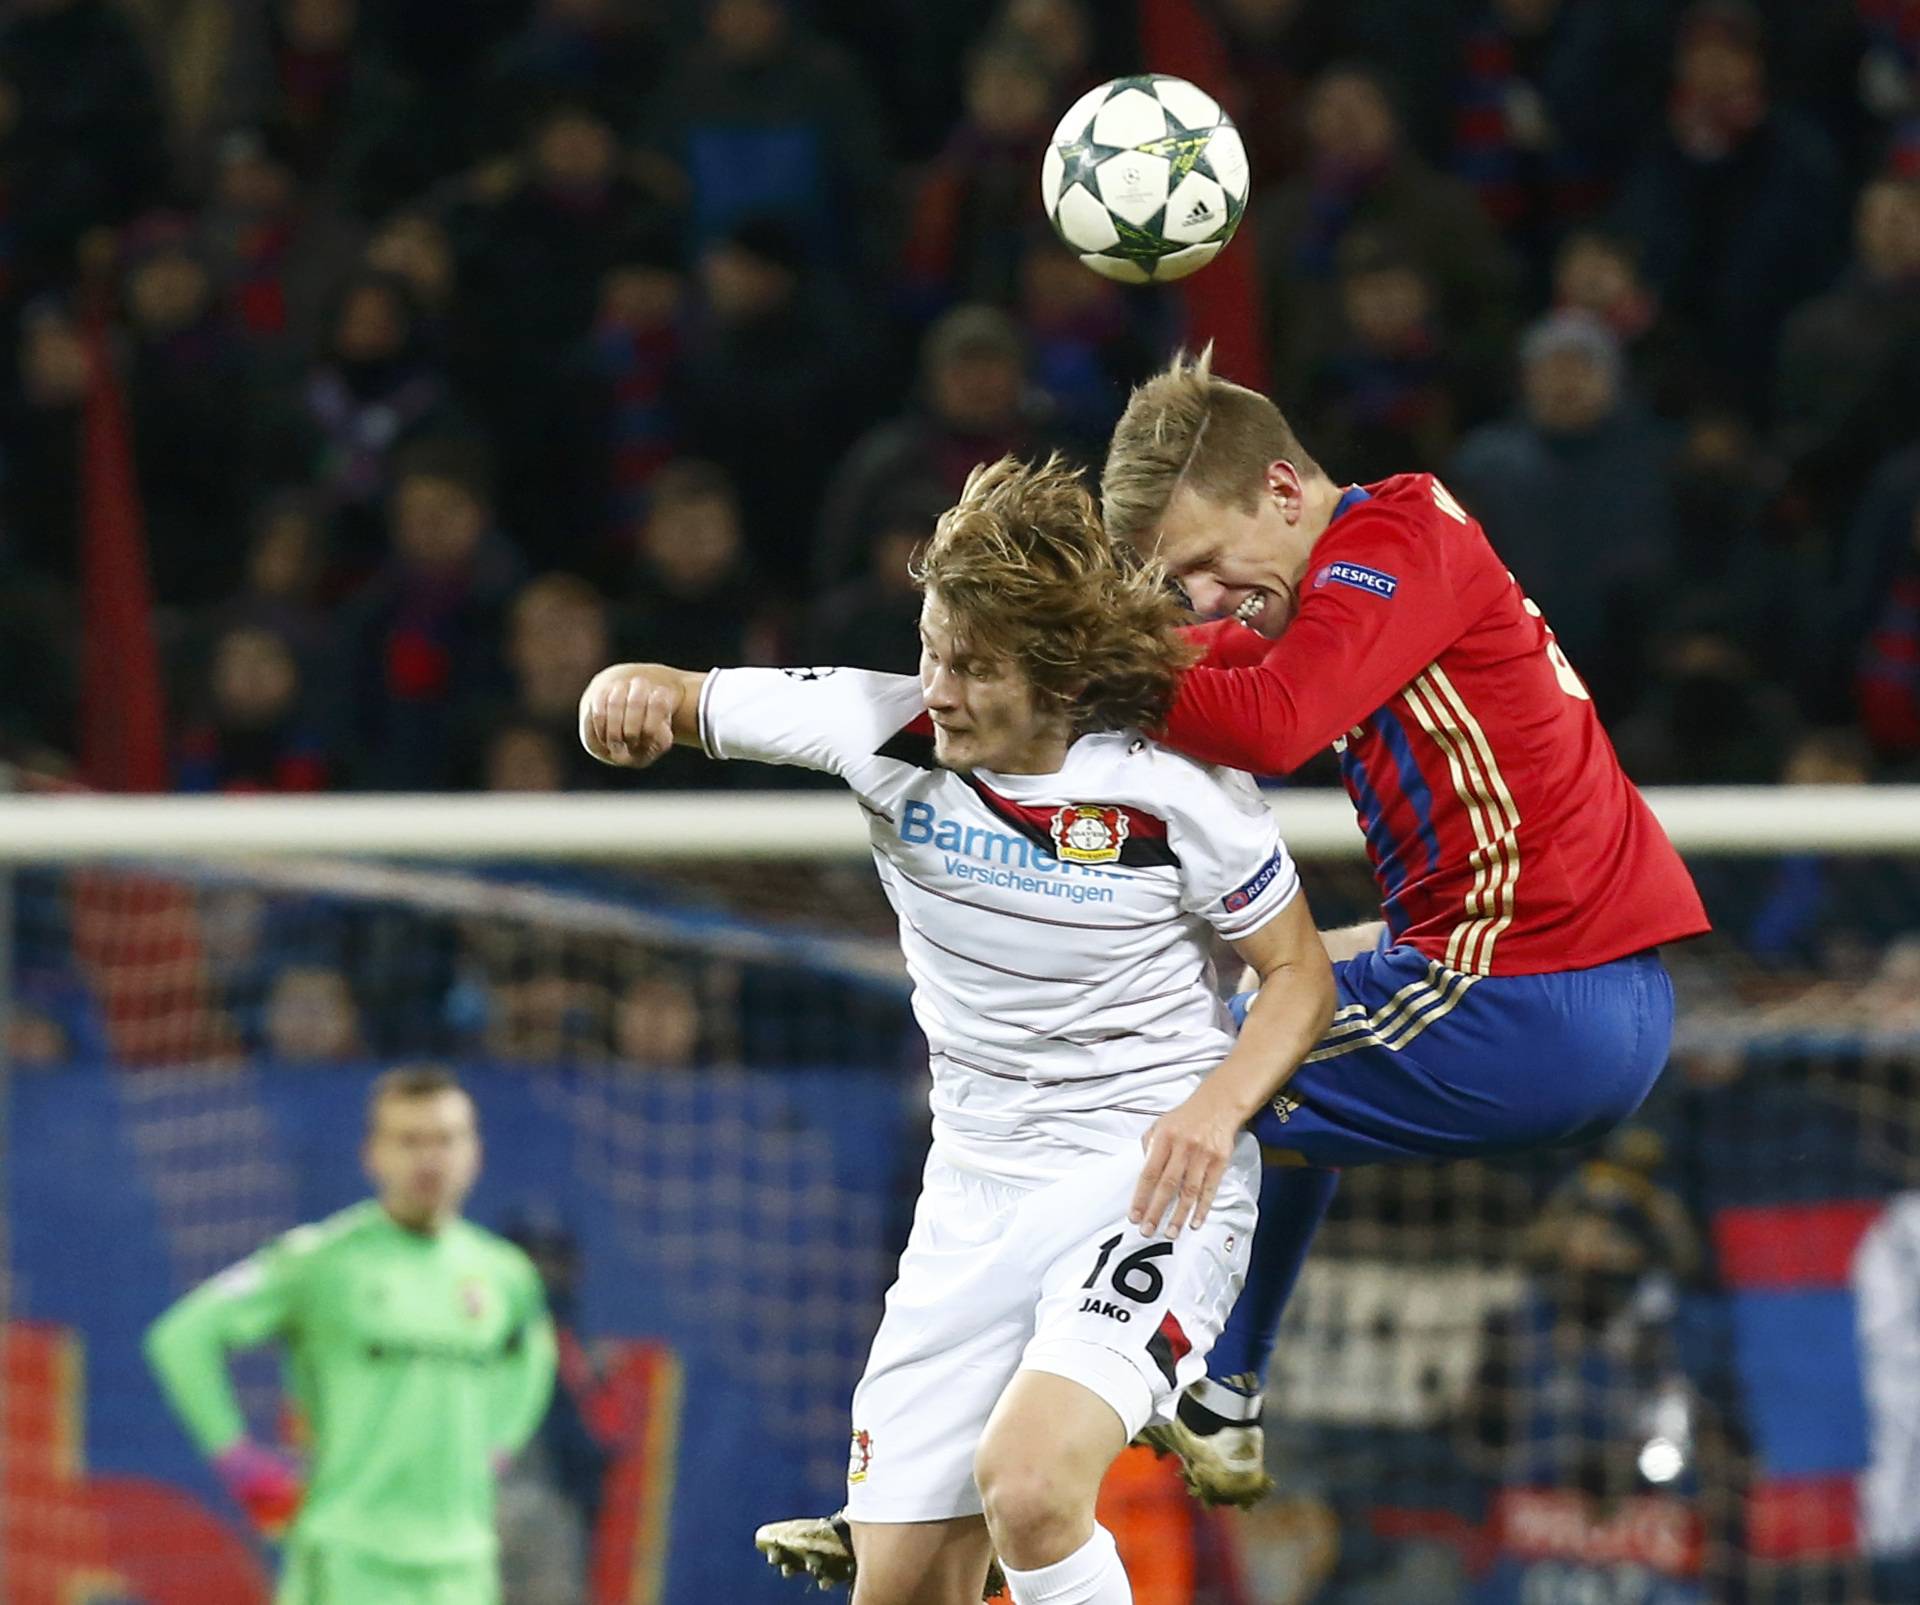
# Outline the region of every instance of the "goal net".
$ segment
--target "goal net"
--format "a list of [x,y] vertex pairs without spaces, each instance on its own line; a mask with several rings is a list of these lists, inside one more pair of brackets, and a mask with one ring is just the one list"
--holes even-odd
[[[358,1156],[366,1088],[380,1069],[424,1059],[453,1066],[477,1098],[487,1155],[469,1213],[533,1252],[564,1330],[561,1401],[501,1489],[509,1600],[547,1605],[798,1598],[750,1552],[757,1521],[835,1508],[844,1492],[848,1402],[907,1223],[926,1140],[923,1052],[856,807],[813,792],[659,797],[232,800],[25,797],[0,800],[5,1057],[0,1063],[0,1599],[264,1603],[273,1566],[164,1409],[139,1355],[144,1328],[174,1297],[284,1230],[365,1196]],[[1673,1067],[1636,1120],[1589,1153],[1349,1172],[1288,1315],[1271,1381],[1268,1422],[1277,1496],[1244,1518],[1201,1515],[1152,1460],[1123,1462],[1106,1495],[1142,1601],[1509,1602],[1513,1604],[1920,1600],[1920,939],[1920,797],[1840,789],[1662,795],[1655,800],[1705,892],[1717,933],[1671,954],[1682,1018]],[[1337,795],[1275,794],[1322,924],[1370,917],[1374,900],[1349,808]],[[235,1372],[256,1435],[298,1445],[270,1355]]]

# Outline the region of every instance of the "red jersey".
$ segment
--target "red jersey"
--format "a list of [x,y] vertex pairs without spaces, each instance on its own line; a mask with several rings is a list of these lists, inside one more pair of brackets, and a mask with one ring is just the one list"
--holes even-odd
[[1273,642],[1230,619],[1191,632],[1208,655],[1184,676],[1161,739],[1193,757],[1266,775],[1290,772],[1331,742],[1357,811],[1392,936],[1455,970],[1487,976],[1581,969],[1710,929],[1690,874],[1618,761],[1586,691],[1541,615],[1494,553],[1481,528],[1434,477],[1420,473],[1348,490],[1313,552],[1292,624]]

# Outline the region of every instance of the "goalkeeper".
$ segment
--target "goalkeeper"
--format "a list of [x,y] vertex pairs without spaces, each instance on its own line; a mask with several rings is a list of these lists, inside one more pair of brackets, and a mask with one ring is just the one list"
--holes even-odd
[[[520,1250],[459,1217],[481,1163],[473,1102],[450,1074],[437,1068],[394,1070],[378,1079],[370,1097],[363,1163],[377,1195],[316,1224],[296,1228],[179,1300],[149,1329],[146,1352],[167,1397],[238,1503],[269,1536],[279,1537],[289,1519],[277,1605],[492,1605],[500,1596],[494,1516],[494,1475],[531,1435],[548,1405],[555,1369],[555,1344],[537,1273]],[[268,1342],[283,1346],[289,1389],[312,1433],[304,1487],[294,1461],[249,1439],[226,1369],[227,1352]]]

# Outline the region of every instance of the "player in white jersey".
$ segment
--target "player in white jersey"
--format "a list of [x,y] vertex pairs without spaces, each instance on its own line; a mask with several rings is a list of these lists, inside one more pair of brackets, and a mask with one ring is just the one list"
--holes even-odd
[[[1255,1211],[1258,1148],[1240,1127],[1283,1083],[1332,1018],[1332,975],[1272,816],[1246,776],[1203,768],[1140,737],[1163,713],[1186,650],[1168,634],[1178,609],[1154,571],[1114,551],[1078,478],[1056,462],[1035,470],[1007,460],[976,472],[921,559],[923,657],[919,679],[850,669],[729,669],[702,675],[656,665],[615,665],[582,698],[582,739],[596,758],[643,766],[676,741],[721,757],[804,765],[839,775],[866,810],[877,869],[894,908],[932,1063],[934,1136],[912,1234],[854,1401],[847,1516],[859,1565],[854,1605],[972,1605],[996,1547],[1018,1605],[1115,1605],[1132,1597],[1111,1538],[1093,1519],[1099,1483],[1113,1457],[1198,1375],[1243,1278]],[[1264,983],[1237,1039],[1213,983],[1208,943],[1215,932],[1231,942]]]

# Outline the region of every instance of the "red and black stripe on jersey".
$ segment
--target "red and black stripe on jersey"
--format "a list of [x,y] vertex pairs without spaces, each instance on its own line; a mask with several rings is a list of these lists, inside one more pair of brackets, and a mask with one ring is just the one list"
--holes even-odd
[[[971,774],[958,775],[993,813],[1016,832],[1050,856],[1059,857],[1059,848],[1051,832],[1058,805],[1026,805],[999,793]],[[1154,815],[1123,805],[1118,806],[1129,825],[1116,862],[1132,867],[1178,867],[1180,860],[1171,846],[1166,822]],[[923,711],[876,749],[876,755],[928,770],[935,769],[933,724]]]

